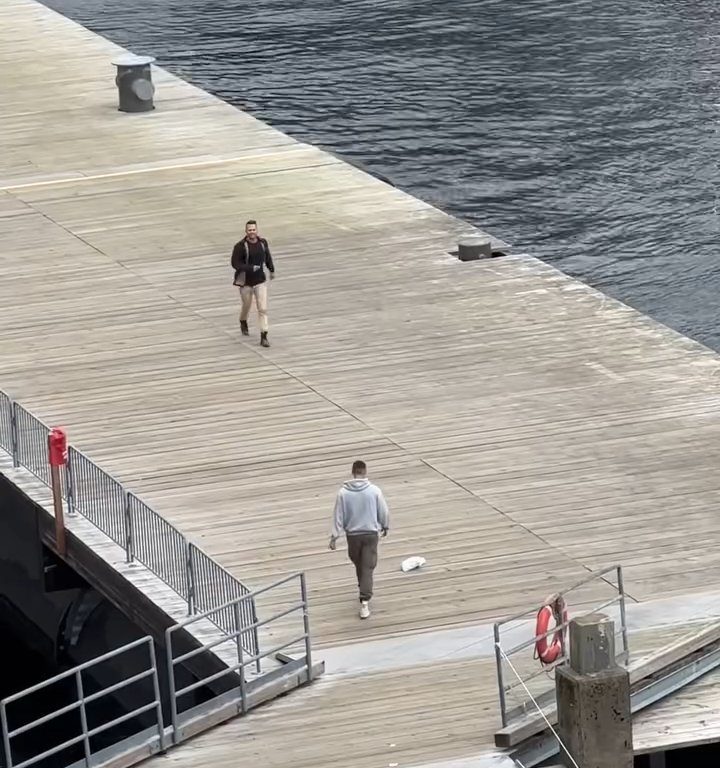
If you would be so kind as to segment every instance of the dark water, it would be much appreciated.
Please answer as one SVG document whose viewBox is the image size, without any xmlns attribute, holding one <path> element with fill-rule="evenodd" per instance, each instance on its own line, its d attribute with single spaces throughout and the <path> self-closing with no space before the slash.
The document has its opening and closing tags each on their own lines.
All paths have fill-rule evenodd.
<svg viewBox="0 0 720 768">
<path fill-rule="evenodd" d="M 720 348 L 717 296 L 720 285 L 720 231 L 718 215 L 718 103 L 720 95 L 720 4 L 715 0 L 387 0 L 256 0 L 250 4 L 230 0 L 50 0 L 50 5 L 137 52 L 155 55 L 162 65 L 295 136 L 357 159 L 407 190 L 490 231 L 715 348 Z"/>
</svg>

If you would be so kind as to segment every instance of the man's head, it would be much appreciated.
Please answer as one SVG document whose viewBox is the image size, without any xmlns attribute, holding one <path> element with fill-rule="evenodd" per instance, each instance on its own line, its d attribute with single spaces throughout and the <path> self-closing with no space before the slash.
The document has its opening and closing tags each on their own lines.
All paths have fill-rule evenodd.
<svg viewBox="0 0 720 768">
<path fill-rule="evenodd" d="M 365 462 L 361 460 L 355 460 L 352 466 L 352 474 L 354 478 L 365 478 L 367 475 L 367 467 Z"/>
<path fill-rule="evenodd" d="M 258 238 L 257 229 L 257 222 L 254 220 L 250 220 L 246 222 L 245 229 L 246 236 L 249 240 L 254 241 Z"/>
</svg>

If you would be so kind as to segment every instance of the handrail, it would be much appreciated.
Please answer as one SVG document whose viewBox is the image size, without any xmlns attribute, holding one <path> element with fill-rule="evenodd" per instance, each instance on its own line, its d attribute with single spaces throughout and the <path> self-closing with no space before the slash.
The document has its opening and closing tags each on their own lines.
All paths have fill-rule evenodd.
<svg viewBox="0 0 720 768">
<path fill-rule="evenodd" d="M 621 566 L 613 565 L 599 571 L 592 573 L 568 587 L 563 589 L 561 593 L 557 593 L 551 596 L 551 600 L 562 594 L 563 595 L 576 590 L 587 584 L 601 579 L 608 574 L 616 571 Z M 500 626 L 525 618 L 532 615 L 534 617 L 537 612 L 537 608 L 533 607 L 514 615 L 507 617 L 495 623 Z"/>
<path fill-rule="evenodd" d="M 136 647 L 147 644 L 149 638 L 145 637 L 134 641 L 118 649 L 116 649 L 93 659 L 82 663 L 73 668 L 60 673 L 55 676 L 34 685 L 17 693 L 4 698 L 0 703 L 8 704 L 22 697 L 38 691 L 50 685 L 72 676 L 78 671 L 81 672 L 89 668 L 97 665 L 124 652 L 131 650 Z"/>
<path fill-rule="evenodd" d="M 543 675 L 549 675 L 557 667 L 567 662 L 567 650 L 564 640 L 570 620 L 560 623 L 543 633 L 536 635 L 533 628 L 531 637 L 507 649 L 502 646 L 502 629 L 509 624 L 523 620 L 528 621 L 536 616 L 541 607 L 537 605 L 495 623 L 493 629 L 496 663 L 496 669 L 501 718 L 503 727 L 507 726 L 510 716 L 510 711 L 507 701 L 507 694 L 515 693 L 518 687 L 523 687 L 529 682 Z M 595 606 L 589 612 L 599 611 L 614 605 L 619 605 L 620 627 L 617 633 L 621 638 L 622 648 L 617 655 L 618 660 L 627 660 L 629 652 L 625 597 L 622 569 L 621 565 L 615 565 L 590 574 L 559 593 L 553 594 L 542 605 L 546 605 L 595 581 L 602 581 L 617 590 L 617 594 Z M 538 640 L 552 636 L 559 632 L 563 638 L 560 656 L 554 662 L 528 674 L 520 674 L 520 679 L 505 683 L 504 663 L 506 659 L 536 646 Z M 606 578 L 610 573 L 615 573 L 615 583 Z"/>
<path fill-rule="evenodd" d="M 154 643 L 151 637 L 144 637 L 72 668 L 19 692 L 6 697 L 0 701 L 0 727 L 6 768 L 26 768 L 78 744 L 83 744 L 86 766 L 90 766 L 93 752 L 91 738 L 117 725 L 154 710 L 155 715 L 153 725 L 157 730 L 159 748 L 164 749 L 164 732 L 162 708 Z M 79 710 L 81 733 L 53 746 L 18 763 L 13 762 L 13 739 L 75 710 Z M 152 695 L 151 700 L 112 720 L 89 729 L 87 715 L 87 705 L 112 694 L 123 687 L 151 678 Z M 11 729 L 9 725 L 8 708 L 42 690 L 68 679 L 73 679 L 75 683 L 75 700 L 40 717 Z M 147 654 L 143 671 L 88 695 L 84 693 L 83 673 L 111 659 L 119 657 L 140 647 L 146 647 Z"/>
<path fill-rule="evenodd" d="M 197 546 L 135 494 L 126 490 L 120 481 L 105 471 L 80 450 L 71 445 L 68 449 L 68 463 L 62 475 L 64 497 L 67 502 L 69 515 L 80 514 L 125 551 L 127 562 L 139 561 L 185 601 L 191 617 L 199 612 L 227 635 L 243 627 L 242 640 L 248 653 L 255 655 L 259 652 L 255 607 L 250 588 Z M 0 447 L 11 454 L 14 466 L 22 466 L 50 486 L 47 447 L 49 426 L 0 389 Z M 238 614 L 226 612 L 242 594 L 244 601 Z"/>
<path fill-rule="evenodd" d="M 304 666 L 308 682 L 312 682 L 313 676 L 311 638 L 309 620 L 307 587 L 305 574 L 301 572 L 293 574 L 231 601 L 215 610 L 226 610 L 233 607 L 237 613 L 241 603 L 254 600 L 257 596 L 278 588 L 295 580 L 299 580 L 300 600 L 288 608 L 283 609 L 263 620 L 255 620 L 253 627 L 244 627 L 220 641 L 211 640 L 192 650 L 175 658 L 173 648 L 173 637 L 175 633 L 194 623 L 209 618 L 210 611 L 190 617 L 166 629 L 165 638 L 167 673 L 170 695 L 170 707 L 174 738 L 178 734 L 179 722 L 179 711 L 178 700 L 183 696 L 203 686 L 208 685 L 230 674 L 238 674 L 241 708 L 244 714 L 247 710 L 247 683 L 244 670 L 254 662 L 259 670 L 260 661 L 285 649 L 304 642 L 305 650 Z M 237 663 L 203 678 L 181 689 L 177 689 L 175 670 L 178 665 L 203 652 L 231 639 L 236 639 Z M 270 649 L 262 651 L 258 650 L 248 656 L 239 640 L 243 632 L 267 625 L 298 611 L 302 611 L 303 630 L 301 634 Z"/>
<path fill-rule="evenodd" d="M 543 633 L 533 636 L 533 638 L 504 651 L 506 656 L 512 655 L 523 649 L 536 645 L 537 641 L 554 635 L 559 631 L 565 630 L 569 627 L 571 619 L 568 619 L 567 621 L 560 623 Z M 618 595 L 610 600 L 592 608 L 595 612 L 600 611 L 615 604 L 619 603 L 622 598 Z M 511 619 L 498 623 L 501 624 L 514 621 Z"/>
<path fill-rule="evenodd" d="M 302 579 L 305 575 L 301 572 L 296 572 L 269 585 L 255 590 L 229 601 L 224 604 L 203 613 L 196 614 L 181 621 L 169 628 L 171 630 L 176 630 L 203 619 L 208 618 L 215 612 L 226 609 L 236 604 L 249 599 L 253 599 L 260 595 L 284 585 L 289 582 L 299 578 Z"/>
<path fill-rule="evenodd" d="M 209 642 L 204 645 L 187 652 L 181 656 L 175 658 L 175 663 L 180 663 L 196 656 L 206 651 L 224 644 L 231 640 L 238 638 L 248 630 L 265 626 L 279 619 L 299 611 L 305 607 L 302 601 L 267 619 L 256 622 L 251 626 L 237 631 Z M 269 652 L 260 657 L 262 658 L 271 654 Z"/>
</svg>

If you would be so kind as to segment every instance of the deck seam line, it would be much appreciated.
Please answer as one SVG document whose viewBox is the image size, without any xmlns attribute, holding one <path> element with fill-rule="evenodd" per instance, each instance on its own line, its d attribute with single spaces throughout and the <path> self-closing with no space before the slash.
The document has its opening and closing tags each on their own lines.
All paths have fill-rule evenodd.
<svg viewBox="0 0 720 768">
<path fill-rule="evenodd" d="M 12 193 L 28 189 L 91 181 L 95 181 L 169 171 L 202 168 L 238 162 L 254 157 L 265 157 L 269 155 L 249 155 L 230 158 L 204 161 L 193 163 L 186 163 L 157 166 L 150 168 L 139 168 L 93 175 L 87 175 L 81 171 L 79 176 L 18 184 L 0 187 L 0 192 Z M 237 175 L 245 176 L 255 176 L 286 172 L 292 170 L 321 167 L 338 164 L 340 161 L 333 159 L 327 162 L 315 163 L 289 168 L 277 169 Z M 268 154 L 285 154 L 276 152 Z"/>
</svg>

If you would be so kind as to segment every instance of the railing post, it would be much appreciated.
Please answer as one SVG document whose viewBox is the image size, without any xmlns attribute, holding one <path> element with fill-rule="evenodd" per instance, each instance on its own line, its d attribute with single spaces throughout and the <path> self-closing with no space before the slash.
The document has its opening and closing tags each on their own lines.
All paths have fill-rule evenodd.
<svg viewBox="0 0 720 768">
<path fill-rule="evenodd" d="M 164 737 L 164 729 L 162 709 L 158 676 L 157 663 L 154 642 L 152 638 L 148 638 L 149 655 L 151 666 L 153 673 L 152 677 L 154 694 L 156 707 L 156 713 L 158 729 L 159 746 L 161 751 L 165 752 Z"/>
<path fill-rule="evenodd" d="M 240 615 L 239 602 L 235 602 L 233 606 L 237 635 L 236 639 L 240 681 L 241 709 L 242 713 L 246 715 L 247 709 L 247 697 L 245 675 L 245 667 L 242 643 L 242 625 Z M 255 656 L 259 653 L 256 651 Z"/>
<path fill-rule="evenodd" d="M 236 643 L 238 663 L 243 664 L 242 643 L 242 637 L 243 633 L 242 628 L 242 624 L 240 616 L 239 603 L 235 602 L 232 607 L 234 619 L 234 629 L 237 634 L 235 638 Z"/>
<path fill-rule="evenodd" d="M 257 657 L 255 663 L 256 673 L 259 674 L 262 672 L 262 662 L 260 656 L 259 628 L 257 626 L 258 621 L 257 608 L 255 597 L 249 598 L 251 614 L 252 634 L 254 649 L 254 655 Z"/>
<path fill-rule="evenodd" d="M 184 539 L 186 550 L 186 570 L 188 590 L 188 615 L 192 615 L 195 611 L 196 607 L 196 584 L 194 564 L 192 556 L 192 545 Z"/>
<path fill-rule="evenodd" d="M 623 652 L 625 656 L 625 663 L 627 663 L 629 659 L 629 653 L 628 634 L 626 616 L 626 609 L 624 585 L 622 570 L 622 566 L 618 565 L 617 568 L 617 578 L 618 590 L 620 597 L 619 607 L 620 609 L 621 629 L 623 644 Z"/>
<path fill-rule="evenodd" d="M 178 744 L 178 718 L 176 688 L 175 673 L 172 646 L 172 626 L 166 630 L 165 637 L 166 660 L 167 666 L 168 683 L 172 730 L 172 738 L 173 744 Z"/>
<path fill-rule="evenodd" d="M 2 730 L 3 746 L 5 757 L 5 764 L 6 768 L 13 768 L 12 756 L 7 717 L 7 714 L 5 702 L 0 702 L 0 722 Z"/>
<path fill-rule="evenodd" d="M 308 683 L 312 682 L 313 678 L 312 649 L 311 642 L 307 592 L 306 577 L 304 572 L 300 572 L 300 576 L 301 598 L 303 606 L 303 621 L 305 637 L 306 667 L 307 665 L 307 679 Z"/>
<path fill-rule="evenodd" d="M 504 681 L 502 652 L 500 640 L 500 628 L 497 622 L 494 626 L 494 643 L 496 660 L 498 688 L 501 714 L 501 720 L 503 727 L 507 726 L 507 718 L 506 703 Z"/>
<path fill-rule="evenodd" d="M 88 732 L 88 728 L 87 717 L 82 680 L 82 672 L 79 668 L 75 674 L 76 687 L 79 703 L 80 701 L 80 714 L 83 737 L 83 742 L 85 757 L 85 762 L 86 768 L 91 768 L 91 753 Z"/>
<path fill-rule="evenodd" d="M 20 466 L 18 457 L 19 449 L 19 442 L 17 418 L 17 403 L 13 400 L 11 403 L 11 427 L 12 449 L 13 467 L 17 468 Z"/>
<path fill-rule="evenodd" d="M 125 546 L 126 552 L 126 563 L 133 563 L 134 554 L 133 519 L 131 507 L 131 496 L 129 492 L 125 492 L 125 508 L 124 512 L 125 516 L 126 538 L 126 542 Z"/>
<path fill-rule="evenodd" d="M 68 515 L 73 517 L 76 513 L 75 490 L 75 483 L 72 458 L 74 452 L 72 446 L 69 446 L 66 468 L 67 499 Z"/>
</svg>

